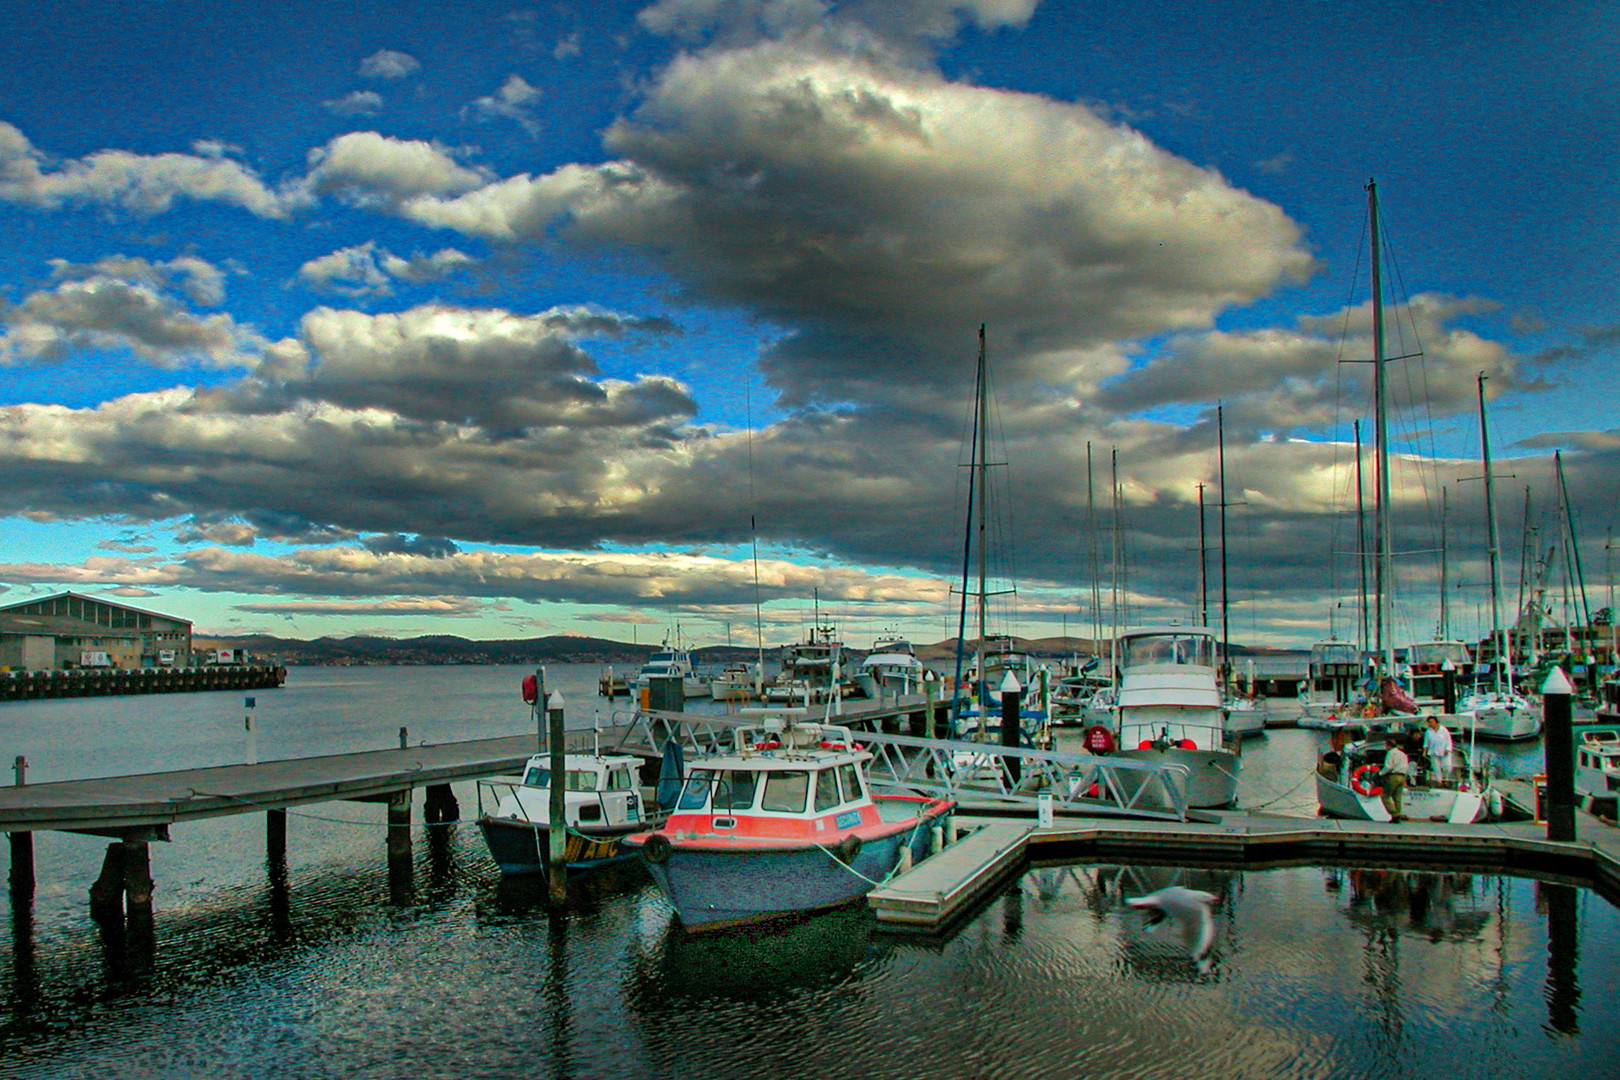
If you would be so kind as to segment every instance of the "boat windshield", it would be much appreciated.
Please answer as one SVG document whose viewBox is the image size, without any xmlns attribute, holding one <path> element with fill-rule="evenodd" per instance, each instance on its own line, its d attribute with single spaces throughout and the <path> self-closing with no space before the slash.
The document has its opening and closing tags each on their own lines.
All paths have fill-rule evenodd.
<svg viewBox="0 0 1620 1080">
<path fill-rule="evenodd" d="M 1431 642 L 1411 645 L 1408 651 L 1408 662 L 1412 664 L 1442 664 L 1449 660 L 1455 665 L 1465 665 L 1471 663 L 1467 646 L 1461 642 Z"/>
<path fill-rule="evenodd" d="M 595 791 L 598 786 L 598 775 L 595 771 L 581 770 L 567 770 L 564 791 Z M 525 778 L 525 785 L 546 788 L 550 788 L 550 770 L 545 767 L 530 767 Z"/>
<path fill-rule="evenodd" d="M 1162 664 L 1182 664 L 1212 666 L 1213 640 L 1207 635 L 1166 633 L 1127 638 L 1122 641 L 1123 666 Z"/>
<path fill-rule="evenodd" d="M 747 810 L 753 806 L 758 774 L 750 770 L 719 770 L 699 769 L 693 771 L 684 788 L 678 806 L 681 810 L 701 810 L 707 805 L 717 812 Z"/>
<path fill-rule="evenodd" d="M 790 771 L 773 771 L 767 775 L 760 806 L 762 810 L 774 812 L 804 813 L 809 787 L 809 772 L 795 770 Z"/>
<path fill-rule="evenodd" d="M 1354 664 L 1359 662 L 1359 655 L 1356 647 L 1346 643 L 1320 643 L 1312 647 L 1312 662 L 1324 664 Z"/>
</svg>

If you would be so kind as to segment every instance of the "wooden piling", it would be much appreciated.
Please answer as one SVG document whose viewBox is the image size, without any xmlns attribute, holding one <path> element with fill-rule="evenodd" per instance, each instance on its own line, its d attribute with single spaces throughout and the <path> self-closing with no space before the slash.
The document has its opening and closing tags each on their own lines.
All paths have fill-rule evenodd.
<svg viewBox="0 0 1620 1080">
<path fill-rule="evenodd" d="M 426 787 L 424 807 L 424 819 L 429 824 L 445 824 L 454 822 L 459 816 L 459 806 L 450 784 L 434 784 Z"/>
<path fill-rule="evenodd" d="M 389 794 L 387 804 L 387 859 L 391 902 L 398 906 L 406 906 L 415 901 L 412 875 L 411 798 L 411 790 L 407 789 Z"/>
<path fill-rule="evenodd" d="M 278 809 L 266 812 L 266 845 L 267 861 L 272 868 L 285 865 L 287 837 L 287 811 Z"/>
<path fill-rule="evenodd" d="M 124 912 L 124 872 L 123 867 L 124 849 L 121 842 L 108 845 L 100 874 L 89 890 L 92 917 L 98 924 L 109 925 L 115 923 L 122 928 Z"/>
</svg>

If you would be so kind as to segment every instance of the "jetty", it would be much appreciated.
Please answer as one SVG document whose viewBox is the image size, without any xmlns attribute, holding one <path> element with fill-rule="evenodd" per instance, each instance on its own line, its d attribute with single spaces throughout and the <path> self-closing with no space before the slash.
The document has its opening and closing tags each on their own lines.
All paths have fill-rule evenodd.
<svg viewBox="0 0 1620 1080">
<path fill-rule="evenodd" d="M 1550 841 L 1546 823 L 1529 821 L 1466 825 L 1409 821 L 1398 824 L 1298 818 L 1230 811 L 1207 814 L 1209 821 L 1056 821 L 1050 826 L 1001 818 L 959 817 L 962 839 L 871 891 L 866 901 L 881 924 L 896 931 L 945 932 L 977 908 L 978 903 L 1032 863 L 1086 860 L 1148 865 L 1204 866 L 1231 869 L 1258 869 L 1299 865 L 1392 867 L 1431 871 L 1502 872 L 1592 887 L 1620 906 L 1620 829 L 1587 814 L 1578 814 L 1574 841 Z"/>
<path fill-rule="evenodd" d="M 277 688 L 285 684 L 287 669 L 279 664 L 209 664 L 183 667 L 44 669 L 18 671 L 0 671 L 0 702 L 75 697 Z"/>
</svg>

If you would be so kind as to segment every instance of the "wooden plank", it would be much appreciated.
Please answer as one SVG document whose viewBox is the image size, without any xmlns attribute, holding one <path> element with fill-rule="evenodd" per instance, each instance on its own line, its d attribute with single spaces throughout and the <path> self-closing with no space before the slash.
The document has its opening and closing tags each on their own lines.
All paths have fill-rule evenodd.
<svg viewBox="0 0 1620 1080">
<path fill-rule="evenodd" d="M 1023 861 L 1024 842 L 1034 827 L 1024 823 L 990 822 L 870 893 L 867 902 L 881 922 L 931 927 L 945 922 L 1002 881 Z"/>
</svg>

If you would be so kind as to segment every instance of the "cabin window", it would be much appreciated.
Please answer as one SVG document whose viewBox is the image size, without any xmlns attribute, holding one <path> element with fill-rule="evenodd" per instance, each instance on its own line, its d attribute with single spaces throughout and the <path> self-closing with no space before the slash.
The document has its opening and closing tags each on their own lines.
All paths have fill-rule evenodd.
<svg viewBox="0 0 1620 1080">
<path fill-rule="evenodd" d="M 608 780 L 607 789 L 611 791 L 634 790 L 629 768 L 617 768 L 610 771 Z"/>
<path fill-rule="evenodd" d="M 765 781 L 761 809 L 774 812 L 801 813 L 805 810 L 810 778 L 809 773 L 804 771 L 769 772 Z"/>
<path fill-rule="evenodd" d="M 566 775 L 565 791 L 586 792 L 597 790 L 597 774 L 593 771 L 569 770 Z M 526 774 L 525 783 L 530 786 L 550 788 L 550 770 L 545 767 L 531 767 Z"/>
<path fill-rule="evenodd" d="M 752 808 L 757 784 L 757 773 L 750 771 L 730 771 L 720 773 L 714 787 L 712 804 L 715 811 L 730 810 L 746 810 Z"/>
<path fill-rule="evenodd" d="M 859 771 L 854 763 L 846 763 L 839 766 L 838 770 L 842 784 L 845 801 L 856 801 L 861 799 L 864 795 Z"/>
<path fill-rule="evenodd" d="M 600 806 L 596 804 L 585 804 L 578 807 L 578 820 L 581 822 L 597 822 L 601 821 L 602 815 Z"/>
<path fill-rule="evenodd" d="M 835 772 L 831 770 L 819 772 L 817 777 L 815 808 L 819 812 L 826 811 L 838 805 L 841 801 Z"/>
<path fill-rule="evenodd" d="M 714 772 L 710 770 L 695 770 L 687 781 L 679 801 L 678 810 L 702 810 L 707 804 L 710 791 L 713 785 Z"/>
</svg>

